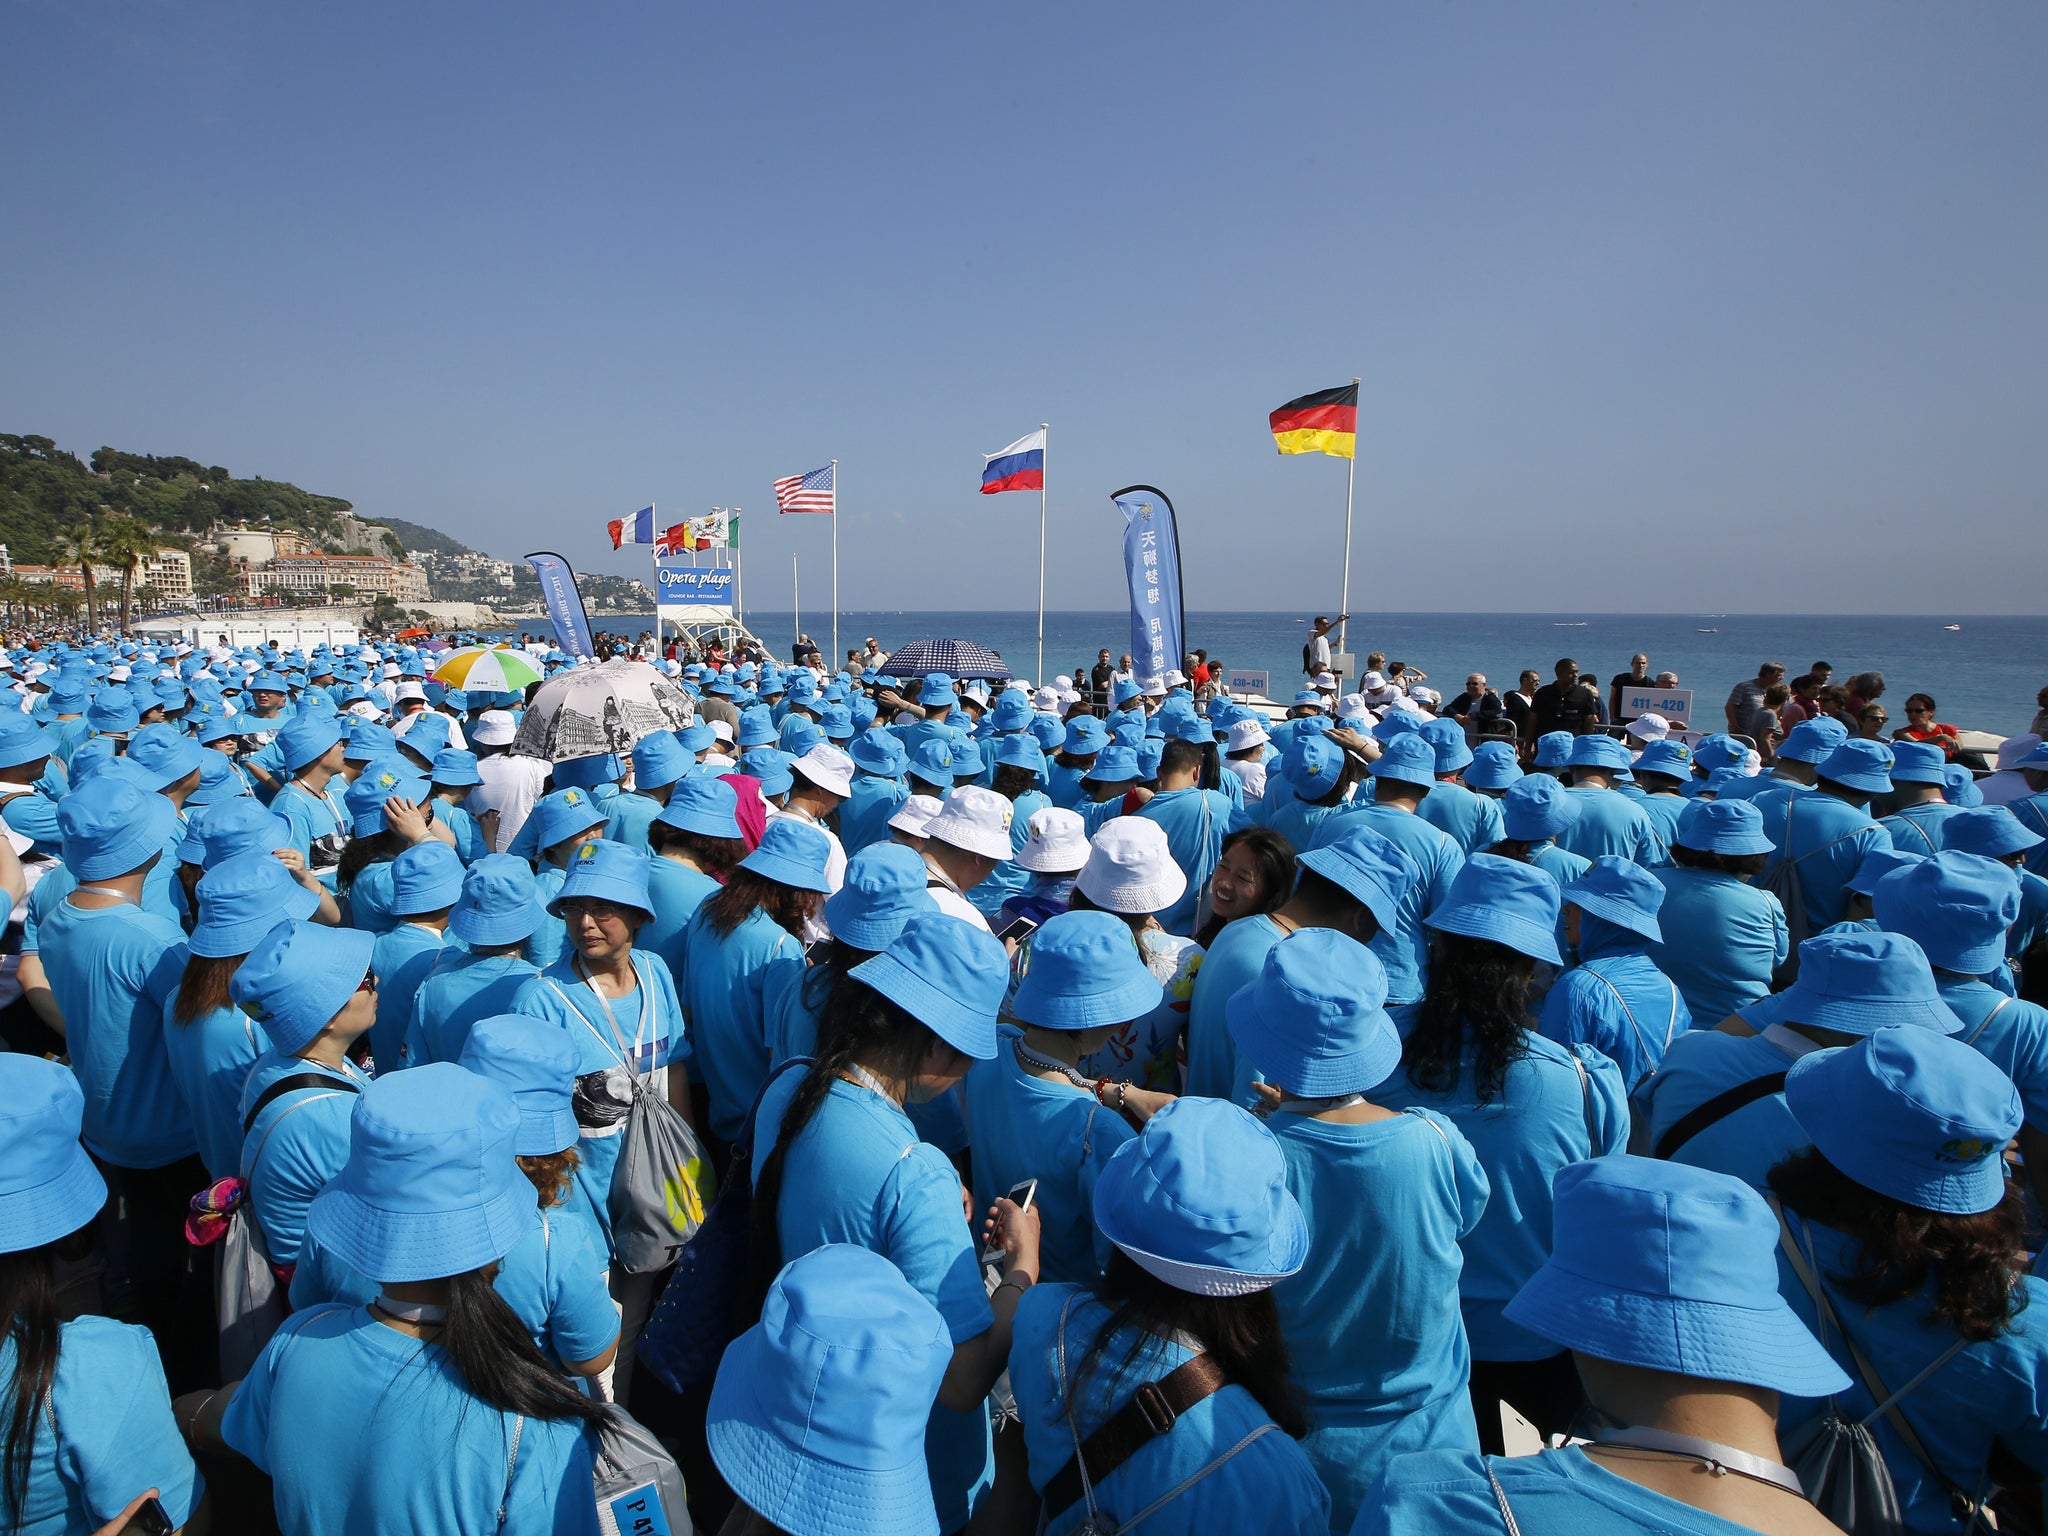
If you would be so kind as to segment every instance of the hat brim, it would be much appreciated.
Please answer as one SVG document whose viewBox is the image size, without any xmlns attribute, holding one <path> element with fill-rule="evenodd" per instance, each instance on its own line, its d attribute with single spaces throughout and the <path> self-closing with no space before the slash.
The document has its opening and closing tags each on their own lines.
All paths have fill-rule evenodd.
<svg viewBox="0 0 2048 1536">
<path fill-rule="evenodd" d="M 823 893 L 830 889 L 823 867 L 813 868 L 799 861 L 757 848 L 740 861 L 739 867 L 783 885 L 798 889 Z"/>
<path fill-rule="evenodd" d="M 518 1156 L 552 1156 L 575 1146 L 581 1133 L 572 1108 L 564 1107 L 544 1112 L 533 1112 L 522 1109 L 514 1143 L 514 1153 Z"/>
<path fill-rule="evenodd" d="M 321 896 L 294 882 L 278 908 L 240 922 L 210 925 L 203 921 L 205 899 L 201 899 L 202 919 L 188 938 L 189 954 L 202 958 L 227 958 L 248 955 L 262 938 L 281 922 L 309 920 L 320 905 Z"/>
<path fill-rule="evenodd" d="M 465 1273 L 502 1259 L 528 1231 L 538 1207 L 537 1190 L 522 1174 L 507 1180 L 504 1188 L 484 1203 L 455 1211 L 392 1211 L 373 1205 L 337 1181 L 329 1184 L 312 1202 L 306 1218 L 306 1233 L 366 1277 L 384 1283 L 430 1280 Z"/>
<path fill-rule="evenodd" d="M 562 888 L 547 906 L 548 913 L 558 918 L 563 917 L 562 902 L 587 898 L 605 901 L 640 912 L 650 921 L 655 915 L 645 889 L 634 882 L 617 876 L 594 874 L 577 878 L 577 872 L 572 869 Z"/>
<path fill-rule="evenodd" d="M 1838 776 L 1821 774 L 1826 781 L 1873 795 L 1889 793 L 1892 788 L 1892 780 L 1889 774 L 1856 772 Z"/>
<path fill-rule="evenodd" d="M 403 917 L 438 911 L 451 907 L 460 899 L 462 888 L 462 875 L 459 869 L 421 889 L 403 893 L 394 890 L 391 906 L 392 915 Z"/>
<path fill-rule="evenodd" d="M 1777 846 L 1766 836 L 1760 833 L 1752 835 L 1724 835 L 1713 837 L 1706 848 L 1680 840 L 1678 844 L 1693 851 L 1735 856 L 1774 853 Z"/>
<path fill-rule="evenodd" d="M 1171 907 L 1185 895 L 1188 883 L 1186 875 L 1177 864 L 1169 864 L 1152 883 L 1110 886 L 1082 884 L 1077 879 L 1077 888 L 1098 907 L 1106 911 L 1129 915 L 1157 913 Z"/>
<path fill-rule="evenodd" d="M 1409 769 L 1397 764 L 1387 763 L 1385 758 L 1375 761 L 1368 771 L 1375 779 L 1385 779 L 1418 787 L 1433 788 L 1436 782 L 1433 770 Z"/>
<path fill-rule="evenodd" d="M 1267 1081 L 1304 1097 L 1329 1097 L 1369 1090 L 1386 1081 L 1402 1058 L 1403 1046 L 1397 1026 L 1383 1008 L 1374 1010 L 1387 1028 L 1372 1030 L 1366 1044 L 1355 1050 L 1312 1057 L 1290 1050 L 1262 1026 L 1256 986 L 1247 984 L 1225 1003 L 1225 1021 L 1242 1054 Z"/>
<path fill-rule="evenodd" d="M 1007 831 L 986 831 L 956 822 L 942 825 L 940 817 L 935 817 L 926 830 L 926 835 L 970 853 L 1002 862 L 1011 858 L 1012 845 Z"/>
<path fill-rule="evenodd" d="M 678 810 L 672 816 L 666 809 L 653 818 L 654 822 L 678 830 L 714 838 L 739 839 L 744 835 L 736 817 L 722 818 L 706 813 Z"/>
<path fill-rule="evenodd" d="M 1431 915 L 1424 919 L 1425 925 L 1438 930 L 1501 944 L 1525 955 L 1556 965 L 1562 965 L 1562 957 L 1557 945 L 1554 929 L 1498 911 L 1466 906 Z"/>
<path fill-rule="evenodd" d="M 1085 995 L 1047 989 L 1032 990 L 1028 973 L 1011 1001 L 1011 1010 L 1019 1020 L 1032 1026 L 1060 1032 L 1082 1031 L 1111 1026 L 1144 1017 L 1159 1005 L 1164 996 L 1164 987 L 1148 970 L 1107 991 Z"/>
<path fill-rule="evenodd" d="M 536 900 L 521 910 L 486 914 L 464 909 L 459 903 L 449 919 L 449 929 L 459 939 L 470 946 L 497 947 L 524 942 L 538 930 L 551 914 Z"/>
<path fill-rule="evenodd" d="M 1863 1037 L 1889 1027 L 1921 1027 L 1946 1035 L 1961 1033 L 1963 1020 L 1939 1000 L 1877 1000 L 1865 998 L 1835 998 L 1812 1001 L 1799 997 L 1797 985 L 1782 994 L 1785 1019 L 1810 1026 Z"/>
<path fill-rule="evenodd" d="M 1810 1399 L 1845 1391 L 1850 1380 L 1781 1298 L 1772 1295 L 1774 1305 L 1752 1308 L 1609 1289 L 1594 1280 L 1568 1272 L 1552 1262 L 1539 1269 L 1503 1309 L 1507 1320 L 1557 1344 L 1609 1361 L 1705 1379 L 1738 1382 Z"/>
<path fill-rule="evenodd" d="M 65 1238 L 91 1222 L 107 1202 L 108 1190 L 103 1178 L 82 1145 L 73 1142 L 63 1169 L 54 1177 L 33 1188 L 17 1190 L 0 1195 L 0 1252 L 23 1252 Z"/>
<path fill-rule="evenodd" d="M 1592 892 L 1574 892 L 1568 889 L 1563 894 L 1564 903 L 1578 907 L 1581 911 L 1657 943 L 1663 943 L 1661 927 L 1655 914 L 1646 912 L 1624 901 Z"/>
<path fill-rule="evenodd" d="M 1192 1294 L 1221 1297 L 1248 1295 L 1270 1289 L 1273 1285 L 1300 1272 L 1308 1257 L 1309 1240 L 1305 1216 L 1297 1203 L 1289 1201 L 1279 1207 L 1283 1229 L 1277 1240 L 1284 1257 L 1269 1269 L 1231 1268 L 1177 1260 L 1146 1251 L 1120 1239 L 1097 1210 L 1098 1224 L 1112 1243 L 1135 1263 L 1164 1283 Z"/>
<path fill-rule="evenodd" d="M 1084 840 L 1068 844 L 1055 843 L 1040 845 L 1036 848 L 1030 842 L 1011 859 L 1018 867 L 1033 873 L 1046 874 L 1076 874 L 1086 863 L 1089 851 L 1089 844 Z"/>
<path fill-rule="evenodd" d="M 994 1014 L 980 1014 L 962 1004 L 960 1000 L 909 969 L 894 955 L 886 951 L 865 962 L 849 973 L 906 1011 L 956 1049 L 977 1060 L 992 1060 L 998 1050 Z"/>
</svg>

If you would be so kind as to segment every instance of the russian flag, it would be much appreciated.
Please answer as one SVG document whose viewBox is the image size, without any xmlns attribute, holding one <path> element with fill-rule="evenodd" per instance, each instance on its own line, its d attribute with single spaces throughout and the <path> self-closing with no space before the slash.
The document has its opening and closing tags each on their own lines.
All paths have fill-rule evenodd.
<svg viewBox="0 0 2048 1536">
<path fill-rule="evenodd" d="M 1025 490 L 1042 490 L 1044 486 L 1044 455 L 1047 432 L 1042 428 L 1019 439 L 993 455 L 987 455 L 981 488 L 983 494 Z"/>
<path fill-rule="evenodd" d="M 650 505 L 627 518 L 608 522 L 607 529 L 615 550 L 627 544 L 656 544 L 657 538 L 655 507 Z"/>
</svg>

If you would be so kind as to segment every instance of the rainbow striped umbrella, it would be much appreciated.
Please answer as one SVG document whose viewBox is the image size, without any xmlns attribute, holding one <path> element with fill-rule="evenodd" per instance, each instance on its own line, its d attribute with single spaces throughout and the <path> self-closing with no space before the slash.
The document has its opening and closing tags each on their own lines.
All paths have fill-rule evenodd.
<svg viewBox="0 0 2048 1536">
<path fill-rule="evenodd" d="M 532 658 L 517 650 L 482 647 L 471 647 L 452 652 L 436 667 L 432 675 L 446 686 L 467 691 L 518 692 L 540 679 L 541 673 Z"/>
</svg>

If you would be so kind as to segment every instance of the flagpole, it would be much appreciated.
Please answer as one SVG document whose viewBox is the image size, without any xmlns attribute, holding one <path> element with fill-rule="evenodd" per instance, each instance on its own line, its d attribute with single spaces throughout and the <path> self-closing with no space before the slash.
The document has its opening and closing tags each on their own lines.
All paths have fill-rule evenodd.
<svg viewBox="0 0 2048 1536">
<path fill-rule="evenodd" d="M 1347 463 L 1347 486 L 1343 566 L 1341 583 L 1338 652 L 1343 655 L 1348 652 L 1347 637 L 1352 544 L 1355 471 L 1357 452 L 1356 422 L 1354 418 L 1354 441 L 1353 452 Z M 1355 376 L 1351 381 L 1356 388 L 1362 381 Z"/>
<path fill-rule="evenodd" d="M 837 531 L 839 519 L 839 484 L 837 474 L 837 460 L 833 458 L 831 462 L 833 485 L 832 533 L 832 595 L 833 609 L 832 632 L 832 650 L 829 657 L 831 669 L 836 670 L 839 664 L 839 633 L 838 544 Z"/>
<path fill-rule="evenodd" d="M 1045 463 L 1049 445 L 1049 424 L 1041 423 L 1043 438 L 1041 450 L 1041 517 L 1038 586 L 1037 658 L 1034 681 L 1040 685 L 1044 684 L 1044 664 L 1043 660 L 1047 537 L 1047 493 L 1045 479 Z"/>
<path fill-rule="evenodd" d="M 797 554 L 793 552 L 792 558 L 793 623 L 792 642 L 793 646 L 801 636 L 799 558 Z"/>
</svg>

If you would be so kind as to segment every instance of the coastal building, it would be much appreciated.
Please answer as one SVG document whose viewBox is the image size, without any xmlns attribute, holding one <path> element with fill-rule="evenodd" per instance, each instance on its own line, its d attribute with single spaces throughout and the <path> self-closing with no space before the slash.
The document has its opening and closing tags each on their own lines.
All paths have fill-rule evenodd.
<svg viewBox="0 0 2048 1536">
<path fill-rule="evenodd" d="M 191 557 L 185 550 L 163 546 L 137 570 L 135 585 L 153 587 L 166 598 L 179 599 L 190 597 L 193 591 Z M 10 574 L 25 582 L 45 582 L 79 591 L 84 589 L 84 576 L 76 565 L 54 567 L 14 561 Z M 93 570 L 95 587 L 110 594 L 118 591 L 121 580 L 120 568 L 95 563 Z"/>
<path fill-rule="evenodd" d="M 402 602 L 425 602 L 429 594 L 427 573 L 415 566 L 373 555 L 321 553 L 280 556 L 261 566 L 250 566 L 247 575 L 251 596 L 273 587 L 299 593 L 323 593 L 338 587 L 349 587 L 358 599 L 387 595 Z"/>
</svg>

